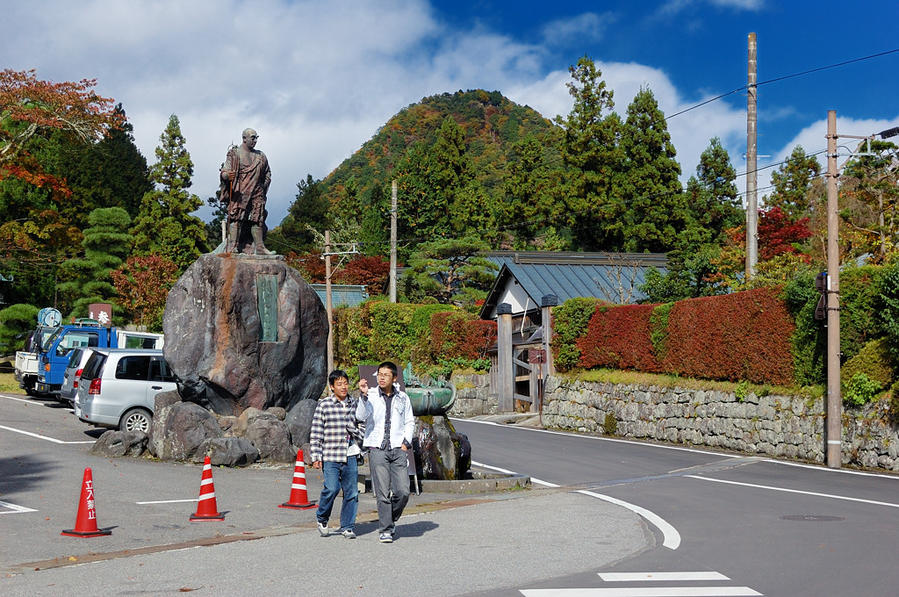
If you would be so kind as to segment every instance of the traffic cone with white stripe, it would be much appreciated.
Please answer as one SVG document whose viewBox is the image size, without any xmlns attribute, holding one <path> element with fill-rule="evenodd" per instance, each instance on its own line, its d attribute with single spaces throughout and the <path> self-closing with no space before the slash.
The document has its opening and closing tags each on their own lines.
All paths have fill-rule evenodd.
<svg viewBox="0 0 899 597">
<path fill-rule="evenodd" d="M 85 468 L 83 476 L 82 488 L 76 518 L 75 528 L 61 531 L 61 535 L 85 538 L 110 535 L 112 530 L 102 530 L 98 528 L 96 515 L 94 491 L 91 468 Z"/>
<path fill-rule="evenodd" d="M 282 508 L 301 509 L 308 509 L 316 507 L 316 503 L 308 501 L 303 453 L 302 450 L 298 450 L 290 496 L 288 501 L 278 506 Z"/>
<path fill-rule="evenodd" d="M 211 463 L 209 456 L 205 456 L 197 509 L 196 513 L 190 516 L 190 521 L 201 521 L 224 520 L 224 514 L 218 512 L 213 480 Z"/>
</svg>

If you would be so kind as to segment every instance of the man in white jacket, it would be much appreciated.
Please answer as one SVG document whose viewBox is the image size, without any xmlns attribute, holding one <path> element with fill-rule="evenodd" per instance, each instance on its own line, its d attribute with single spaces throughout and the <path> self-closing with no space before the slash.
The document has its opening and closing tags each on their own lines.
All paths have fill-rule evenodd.
<svg viewBox="0 0 899 597">
<path fill-rule="evenodd" d="M 393 385 L 398 372 L 395 363 L 385 361 L 378 366 L 377 375 L 378 387 L 370 389 L 357 404 L 356 419 L 365 423 L 364 447 L 369 449 L 369 459 L 373 490 L 377 502 L 379 521 L 379 540 L 383 543 L 392 543 L 395 536 L 395 524 L 400 517 L 408 501 L 410 491 L 408 469 L 407 451 L 411 449 L 414 421 L 411 402 L 407 394 Z"/>
</svg>

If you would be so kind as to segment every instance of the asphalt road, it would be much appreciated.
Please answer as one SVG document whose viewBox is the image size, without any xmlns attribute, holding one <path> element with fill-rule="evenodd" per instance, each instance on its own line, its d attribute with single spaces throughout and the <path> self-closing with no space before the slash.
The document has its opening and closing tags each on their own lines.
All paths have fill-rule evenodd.
<svg viewBox="0 0 899 597">
<path fill-rule="evenodd" d="M 760 595 L 896 595 L 899 578 L 895 565 L 899 532 L 899 477 L 850 473 L 735 455 L 457 420 L 453 424 L 471 438 L 476 463 L 533 476 L 536 489 L 483 496 L 415 495 L 399 526 L 400 539 L 390 546 L 377 543 L 372 496 L 361 496 L 357 541 L 319 537 L 314 528 L 314 510 L 292 511 L 275 507 L 288 498 L 293 466 L 214 470 L 218 508 L 227 514 L 224 523 L 190 523 L 187 518 L 195 509 L 202 467 L 140 459 L 102 459 L 87 452 L 100 432 L 77 421 L 66 408 L 16 395 L 0 395 L 0 595 L 147 594 L 251 595 L 263 592 L 293 594 L 366 595 L 384 594 L 573 596 Z M 73 527 L 83 469 L 93 469 L 99 526 L 113 529 L 110 536 L 91 539 L 60 537 L 60 530 Z M 309 498 L 316 499 L 322 483 L 318 472 L 308 469 Z"/>
<path fill-rule="evenodd" d="M 653 548 L 608 567 L 596 567 L 582 574 L 556 578 L 529 586 L 523 593 L 532 597 L 546 594 L 535 589 L 594 589 L 582 595 L 755 594 L 791 596 L 899 596 L 899 570 L 896 565 L 899 542 L 899 476 L 867 474 L 729 454 L 459 420 L 453 421 L 457 430 L 466 433 L 477 450 L 475 461 L 531 476 L 546 483 L 616 499 L 649 511 L 671 526 L 679 538 L 676 548 L 665 547 L 666 535 L 651 522 L 656 539 Z M 624 573 L 696 572 L 719 573 L 726 581 L 604 581 L 599 574 Z M 661 590 L 677 587 L 687 590 L 712 585 L 753 592 L 678 593 Z M 640 589 L 656 593 L 624 591 Z M 516 590 L 498 594 L 521 594 Z"/>
</svg>

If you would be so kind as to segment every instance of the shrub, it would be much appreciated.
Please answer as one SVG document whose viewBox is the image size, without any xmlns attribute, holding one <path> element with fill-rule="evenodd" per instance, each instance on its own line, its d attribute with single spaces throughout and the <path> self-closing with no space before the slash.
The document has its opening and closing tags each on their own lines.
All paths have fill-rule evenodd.
<svg viewBox="0 0 899 597">
<path fill-rule="evenodd" d="M 603 303 L 601 299 L 581 297 L 569 299 L 559 306 L 552 309 L 552 316 L 553 338 L 552 345 L 555 368 L 560 371 L 567 371 L 577 366 L 581 356 L 580 351 L 576 344 L 577 339 L 585 334 L 591 318 L 596 310 L 597 306 Z"/>
<path fill-rule="evenodd" d="M 659 304 L 654 307 L 650 316 L 650 339 L 654 354 L 657 360 L 664 360 L 667 353 L 668 327 L 669 314 L 674 304 L 672 301 L 667 303 Z"/>
<path fill-rule="evenodd" d="M 580 364 L 585 367 L 608 367 L 620 369 L 633 369 L 652 372 L 662 371 L 660 363 L 655 357 L 650 332 L 650 317 L 654 310 L 654 305 L 626 305 L 610 308 L 599 307 L 589 321 L 587 333 L 575 342 L 581 353 Z"/>
<path fill-rule="evenodd" d="M 890 420 L 894 424 L 899 425 L 899 380 L 897 380 L 890 388 L 889 415 Z"/>
<path fill-rule="evenodd" d="M 882 335 L 876 318 L 872 316 L 881 293 L 881 286 L 884 275 L 884 268 L 877 266 L 848 267 L 840 272 L 840 349 L 843 359 L 849 359 L 856 355 L 867 342 Z"/>
<path fill-rule="evenodd" d="M 37 326 L 37 316 L 39 309 L 29 304 L 19 303 L 0 310 L 0 354 L 12 353 L 23 348 L 26 337 Z"/>
<path fill-rule="evenodd" d="M 844 386 L 842 391 L 843 403 L 848 406 L 858 407 L 868 403 L 873 399 L 882 388 L 879 383 L 869 378 L 863 373 L 856 373 Z"/>
<path fill-rule="evenodd" d="M 899 263 L 885 268 L 880 279 L 878 297 L 875 307 L 876 319 L 881 331 L 889 340 L 889 350 L 895 362 L 899 362 Z"/>
<path fill-rule="evenodd" d="M 795 323 L 795 329 L 790 339 L 795 381 L 801 385 L 811 385 L 823 383 L 825 379 L 826 356 L 825 351 L 826 335 L 823 322 L 814 319 L 815 310 L 821 295 L 815 288 L 815 275 L 808 273 L 804 273 L 797 276 L 785 286 L 781 296 Z"/>
<path fill-rule="evenodd" d="M 749 394 L 750 389 L 747 381 L 743 380 L 737 384 L 734 390 L 734 395 L 739 401 L 743 401 Z"/>
<path fill-rule="evenodd" d="M 857 374 L 863 374 L 869 379 L 878 383 L 881 388 L 889 386 L 894 379 L 894 371 L 892 359 L 889 349 L 890 340 L 884 337 L 869 342 L 853 357 L 842 366 L 840 372 L 841 382 L 845 384 Z"/>
<path fill-rule="evenodd" d="M 603 434 L 612 436 L 617 433 L 617 420 L 612 412 L 607 412 L 604 418 L 602 425 Z"/>
</svg>

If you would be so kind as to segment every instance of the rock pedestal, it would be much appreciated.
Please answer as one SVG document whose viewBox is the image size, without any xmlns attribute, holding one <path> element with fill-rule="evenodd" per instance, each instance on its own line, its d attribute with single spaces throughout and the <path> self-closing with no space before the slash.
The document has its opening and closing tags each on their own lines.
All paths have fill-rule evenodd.
<svg viewBox="0 0 899 597">
<path fill-rule="evenodd" d="M 463 479 L 470 468 L 471 462 L 471 447 L 467 436 L 456 432 L 448 418 L 441 415 L 416 417 L 415 430 L 413 435 L 416 451 L 416 464 L 422 479 L 437 480 L 452 480 Z"/>
<path fill-rule="evenodd" d="M 328 328 L 325 309 L 311 286 L 279 257 L 224 254 L 209 254 L 200 257 L 177 282 L 168 295 L 163 321 L 166 360 L 182 382 L 180 389 L 183 398 L 197 403 L 222 415 L 238 415 L 250 406 L 263 410 L 275 406 L 289 410 L 301 400 L 319 397 L 326 381 L 326 347 Z"/>
</svg>

